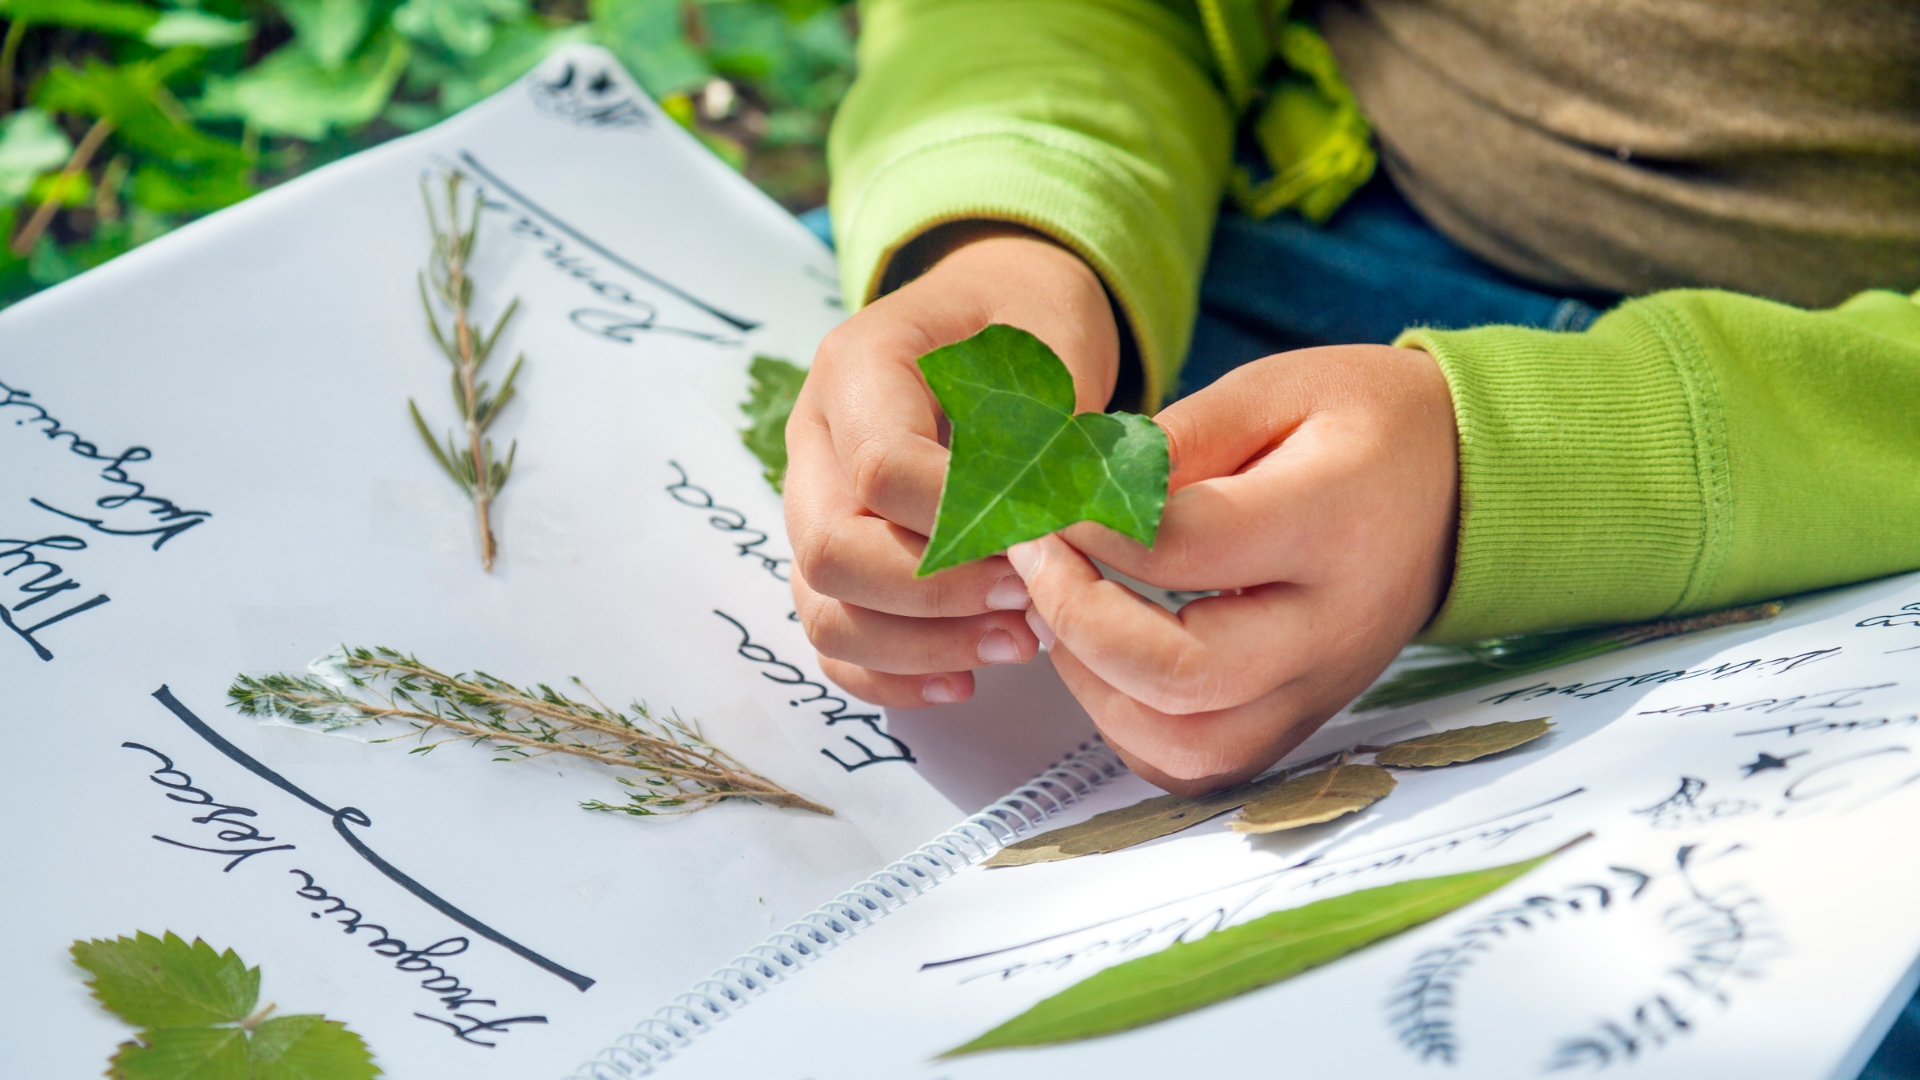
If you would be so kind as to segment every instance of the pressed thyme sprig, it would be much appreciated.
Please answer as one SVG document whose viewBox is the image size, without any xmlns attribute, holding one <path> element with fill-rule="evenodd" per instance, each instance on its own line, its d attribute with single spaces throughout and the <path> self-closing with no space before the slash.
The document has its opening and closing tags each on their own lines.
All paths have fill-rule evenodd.
<svg viewBox="0 0 1920 1080">
<path fill-rule="evenodd" d="M 315 667 L 326 674 L 240 676 L 228 692 L 232 703 L 246 716 L 269 716 L 330 729 L 374 721 L 395 721 L 412 726 L 422 744 L 411 752 L 425 753 L 444 743 L 461 741 L 489 745 L 503 762 L 560 753 L 639 773 L 640 778 L 617 777 L 633 790 L 622 805 L 588 800 L 582 808 L 643 816 L 689 812 L 732 798 L 832 815 L 832 811 L 757 774 L 704 739 L 696 728 L 674 714 L 659 717 L 637 702 L 622 713 L 593 698 L 593 705 L 569 698 L 545 684 L 523 689 L 481 671 L 450 676 L 396 650 L 379 647 L 343 649 Z"/>
<path fill-rule="evenodd" d="M 454 399 L 464 422 L 465 446 L 449 431 L 444 446 L 435 438 L 411 397 L 408 402 L 418 431 L 437 461 L 475 504 L 483 568 L 491 570 L 497 550 L 490 520 L 490 505 L 510 476 L 518 443 L 512 444 L 504 463 L 495 459 L 492 441 L 484 436 L 490 424 L 515 395 L 514 383 L 525 356 L 517 356 L 496 393 L 477 376 L 518 306 L 518 298 L 510 302 L 489 334 L 473 324 L 471 309 L 475 287 L 469 268 L 477 237 L 483 200 L 473 197 L 469 211 L 462 213 L 461 174 L 445 172 L 444 226 L 427 181 L 421 184 L 434 248 L 427 269 L 418 276 L 421 299 L 433 336 L 453 366 L 452 383 Z M 452 332 L 443 329 L 433 298 L 446 310 Z"/>
</svg>

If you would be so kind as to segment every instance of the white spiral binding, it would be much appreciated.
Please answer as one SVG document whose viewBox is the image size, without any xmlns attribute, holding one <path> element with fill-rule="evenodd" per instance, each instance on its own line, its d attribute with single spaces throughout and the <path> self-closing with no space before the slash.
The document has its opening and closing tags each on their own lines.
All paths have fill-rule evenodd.
<svg viewBox="0 0 1920 1080">
<path fill-rule="evenodd" d="M 913 897 L 940 884 L 958 870 L 982 860 L 1076 802 L 1125 769 L 1104 743 L 1086 744 L 1020 788 L 804 916 L 672 1000 L 573 1073 L 568 1080 L 623 1080 L 652 1074 L 654 1067 L 791 973 L 813 962 L 826 950 L 855 935 Z"/>
</svg>

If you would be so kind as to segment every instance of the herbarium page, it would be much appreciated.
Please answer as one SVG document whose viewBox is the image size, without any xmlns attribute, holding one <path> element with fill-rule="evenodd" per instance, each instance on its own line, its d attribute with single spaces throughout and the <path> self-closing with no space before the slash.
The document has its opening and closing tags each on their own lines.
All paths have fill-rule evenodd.
<svg viewBox="0 0 1920 1080">
<path fill-rule="evenodd" d="M 1021 857 L 965 870 L 804 971 L 804 993 L 778 987 L 666 1062 L 663 1075 L 712 1078 L 768 1074 L 854 1080 L 1232 1075 L 1529 1077 L 1556 1073 L 1852 1079 L 1912 991 L 1920 933 L 1911 908 L 1920 873 L 1909 853 L 1920 822 L 1920 696 L 1909 683 L 1920 642 L 1920 575 L 1787 602 L 1770 618 L 1668 639 L 1553 669 L 1518 674 L 1439 699 L 1340 715 L 1288 759 L 1303 764 L 1340 750 L 1405 766 L 1422 755 L 1382 748 L 1448 745 L 1436 736 L 1470 727 L 1527 741 L 1463 764 L 1386 769 L 1390 791 L 1358 812 L 1288 831 L 1254 832 L 1252 807 L 1117 850 L 1058 859 L 1043 835 L 1022 843 Z M 1425 922 L 1323 953 L 1292 978 L 1244 977 L 1268 957 L 1363 924 L 1393 902 L 1499 866 L 1511 880 Z M 1068 826 L 1161 794 L 1131 776 L 1106 785 L 1059 820 Z M 1276 930 L 1230 956 L 1206 944 L 1263 924 Z M 1285 917 L 1338 897 L 1318 920 Z M 1127 964 L 1153 965 L 1153 977 L 1126 982 Z"/>
<path fill-rule="evenodd" d="M 520 1077 L 563 1074 L 706 973 L 1075 748 L 1091 728 L 1044 666 L 986 679 L 970 713 L 888 717 L 824 683 L 793 614 L 780 500 L 741 438 L 752 370 L 801 365 L 843 313 L 830 252 L 656 110 L 603 52 L 573 48 L 458 119 L 264 194 L 0 315 L 0 669 L 13 766 L 0 805 L 8 820 L 0 1074 L 94 1076 L 129 1030 L 89 997 L 70 944 L 168 932 L 235 952 L 262 971 L 259 1003 L 345 1022 L 394 1076 Z"/>
</svg>

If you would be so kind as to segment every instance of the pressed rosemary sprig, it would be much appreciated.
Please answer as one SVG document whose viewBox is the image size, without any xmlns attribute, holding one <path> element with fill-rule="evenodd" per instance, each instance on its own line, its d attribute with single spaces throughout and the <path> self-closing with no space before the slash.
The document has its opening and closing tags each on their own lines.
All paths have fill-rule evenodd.
<svg viewBox="0 0 1920 1080">
<path fill-rule="evenodd" d="M 582 808 L 643 816 L 690 812 L 732 798 L 832 815 L 833 811 L 758 775 L 704 739 L 696 728 L 673 713 L 659 717 L 637 701 L 623 713 L 594 698 L 592 705 L 567 697 L 545 684 L 523 689 L 481 671 L 448 675 L 394 649 L 343 648 L 314 669 L 324 674 L 240 676 L 229 691 L 230 702 L 246 716 L 269 716 L 328 729 L 375 721 L 394 721 L 412 726 L 422 744 L 411 752 L 425 753 L 444 743 L 461 741 L 490 745 L 501 761 L 523 760 L 557 753 L 637 772 L 641 777 L 618 776 L 620 783 L 634 789 L 622 804 L 583 801 Z"/>
<path fill-rule="evenodd" d="M 517 356 L 496 393 L 478 375 L 519 304 L 517 298 L 510 302 L 489 333 L 474 324 L 471 310 L 475 288 L 469 269 L 479 227 L 482 199 L 473 197 L 468 210 L 462 210 L 461 174 L 445 172 L 444 226 L 428 182 L 422 181 L 422 193 L 434 246 L 428 266 L 418 277 L 421 299 L 434 338 L 452 365 L 452 392 L 464 424 L 464 445 L 449 431 L 444 446 L 436 439 L 411 397 L 409 403 L 415 425 L 434 457 L 475 504 L 483 568 L 491 570 L 497 549 L 490 521 L 490 506 L 511 473 L 518 442 L 511 444 L 505 462 L 495 459 L 492 441 L 485 437 L 488 427 L 515 395 L 514 383 L 525 355 Z M 451 332 L 444 330 L 434 302 L 436 297 L 451 323 Z"/>
</svg>

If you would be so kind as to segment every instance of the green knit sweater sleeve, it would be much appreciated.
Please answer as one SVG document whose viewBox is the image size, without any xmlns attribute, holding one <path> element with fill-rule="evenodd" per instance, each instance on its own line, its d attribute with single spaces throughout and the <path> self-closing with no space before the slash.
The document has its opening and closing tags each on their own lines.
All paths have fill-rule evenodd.
<svg viewBox="0 0 1920 1080">
<path fill-rule="evenodd" d="M 872 299 L 888 260 L 900 247 L 935 225 L 966 219 L 999 219 L 1038 229 L 1076 252 L 1100 274 L 1127 317 L 1148 373 L 1148 409 L 1156 407 L 1186 351 L 1209 234 L 1229 163 L 1232 123 L 1228 100 L 1213 78 L 1207 40 L 1193 7 L 1147 0 L 868 0 L 861 6 L 860 77 L 838 112 L 830 139 L 831 205 L 845 293 L 856 306 Z"/>
<path fill-rule="evenodd" d="M 1920 568 L 1920 302 L 1894 292 L 1867 292 L 1830 311 L 1806 311 L 1722 291 L 1665 292 L 1623 304 L 1577 335 L 1496 326 L 1462 331 L 1409 330 L 1396 343 L 1425 350 L 1439 361 L 1453 393 L 1460 440 L 1460 525 L 1452 590 L 1424 640 L 1459 641 L 1549 628 L 1628 621 L 1706 610 Z"/>
</svg>

